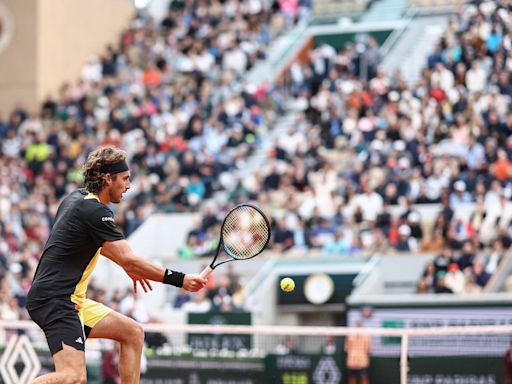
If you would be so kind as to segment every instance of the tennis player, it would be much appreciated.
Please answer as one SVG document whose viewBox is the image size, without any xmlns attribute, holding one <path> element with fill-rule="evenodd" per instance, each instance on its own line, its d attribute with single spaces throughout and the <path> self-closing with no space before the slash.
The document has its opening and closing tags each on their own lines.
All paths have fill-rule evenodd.
<svg viewBox="0 0 512 384">
<path fill-rule="evenodd" d="M 84 167 L 85 188 L 74 191 L 63 200 L 57 212 L 56 219 L 35 274 L 31 289 L 28 294 L 27 309 L 31 317 L 44 331 L 54 362 L 55 372 L 35 378 L 33 384 L 52 383 L 86 383 L 86 371 L 84 345 L 86 338 L 105 338 L 114 340 L 120 343 L 119 371 L 122 384 L 138 383 L 140 378 L 140 362 L 144 339 L 143 329 L 137 322 L 112 310 L 104 305 L 86 298 L 86 293 L 89 280 L 100 254 L 105 256 L 121 266 L 132 280 L 135 292 L 139 283 L 145 292 L 152 289 L 150 281 L 162 282 L 194 292 L 203 288 L 207 282 L 197 274 L 187 274 L 162 268 L 134 255 L 128 243 L 116 224 L 113 213 L 106 204 L 120 202 L 124 193 L 130 188 L 130 173 L 126 160 L 126 153 L 114 147 L 101 147 L 90 154 Z"/>
</svg>

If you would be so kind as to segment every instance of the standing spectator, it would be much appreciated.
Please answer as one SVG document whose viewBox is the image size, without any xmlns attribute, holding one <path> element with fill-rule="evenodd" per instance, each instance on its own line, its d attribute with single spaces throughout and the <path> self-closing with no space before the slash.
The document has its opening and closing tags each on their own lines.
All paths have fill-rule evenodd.
<svg viewBox="0 0 512 384">
<path fill-rule="evenodd" d="M 360 384 L 369 384 L 368 371 L 370 364 L 371 343 L 370 336 L 365 334 L 354 334 L 352 335 L 348 335 L 345 340 L 346 364 L 347 368 L 348 384 L 355 384 L 359 381 Z M 356 323 L 356 327 L 362 327 L 363 325 L 361 321 Z"/>
<path fill-rule="evenodd" d="M 368 46 L 365 52 L 365 57 L 367 65 L 367 79 L 371 79 L 375 77 L 377 72 L 377 69 L 380 64 L 382 59 L 379 46 L 375 38 L 369 35 L 367 44 Z"/>
</svg>

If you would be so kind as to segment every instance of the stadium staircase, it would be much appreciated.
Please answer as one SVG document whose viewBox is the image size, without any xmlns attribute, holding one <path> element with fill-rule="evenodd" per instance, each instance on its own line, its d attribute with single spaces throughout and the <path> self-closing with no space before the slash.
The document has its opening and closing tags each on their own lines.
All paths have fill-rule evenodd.
<svg viewBox="0 0 512 384">
<path fill-rule="evenodd" d="M 397 29 L 392 33 L 382 47 L 383 60 L 382 65 L 386 73 L 391 76 L 396 68 L 400 68 L 407 82 L 414 85 L 420 77 L 421 68 L 425 66 L 426 58 L 441 35 L 447 23 L 453 8 L 446 8 L 441 12 L 433 13 L 427 11 L 419 12 L 417 7 L 408 7 L 408 0 L 380 0 L 372 3 L 367 10 L 354 25 L 362 27 L 367 25 L 371 30 L 371 26 L 380 23 L 399 21 Z M 269 47 L 266 59 L 258 62 L 249 72 L 246 79 L 247 83 L 257 86 L 265 84 L 273 84 L 281 73 L 291 62 L 312 34 L 314 27 L 313 23 L 302 22 L 286 33 L 277 38 Z M 295 123 L 299 112 L 292 107 L 287 107 L 284 115 L 278 117 L 270 123 L 267 131 L 263 132 L 259 147 L 239 174 L 245 174 L 264 165 L 267 160 L 268 152 L 279 137 L 286 134 L 287 129 Z"/>
<path fill-rule="evenodd" d="M 497 269 L 490 280 L 486 286 L 484 290 L 487 293 L 510 292 L 511 288 L 512 265 L 512 249 L 509 249 L 499 264 Z"/>
<path fill-rule="evenodd" d="M 258 62 L 248 73 L 246 77 L 247 82 L 256 86 L 264 84 L 270 84 L 274 83 L 282 68 L 291 60 L 295 57 L 298 51 L 303 45 L 307 38 L 308 23 L 303 22 L 298 24 L 288 32 L 281 35 L 271 43 L 267 51 L 267 55 L 265 59 Z"/>
<path fill-rule="evenodd" d="M 421 73 L 421 69 L 425 67 L 428 54 L 432 52 L 435 45 L 438 41 L 446 27 L 450 16 L 449 14 L 430 15 L 420 15 L 413 10 L 407 13 L 407 22 L 402 29 L 394 32 L 383 46 L 383 57 L 382 67 L 387 75 L 391 76 L 396 69 L 399 68 L 408 84 L 413 85 L 419 80 Z"/>
<path fill-rule="evenodd" d="M 293 127 L 298 118 L 299 112 L 293 109 L 288 109 L 285 115 L 280 117 L 272 124 L 272 128 L 268 130 L 266 135 L 262 139 L 261 143 L 254 154 L 249 159 L 244 169 L 238 171 L 240 176 L 249 173 L 246 171 L 253 171 L 264 166 L 268 161 L 268 154 L 277 140 L 279 138 L 285 135 L 289 127 Z"/>
<path fill-rule="evenodd" d="M 388 21 L 397 20 L 401 19 L 405 11 L 406 11 L 407 5 L 405 0 L 381 0 L 373 3 L 365 14 L 361 17 L 360 21 L 361 23 L 376 22 Z"/>
</svg>

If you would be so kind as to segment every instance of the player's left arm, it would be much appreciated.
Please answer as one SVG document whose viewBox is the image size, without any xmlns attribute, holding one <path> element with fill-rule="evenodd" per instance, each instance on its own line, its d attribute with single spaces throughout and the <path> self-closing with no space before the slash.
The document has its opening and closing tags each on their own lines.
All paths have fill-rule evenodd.
<svg viewBox="0 0 512 384">
<path fill-rule="evenodd" d="M 138 281 L 146 292 L 150 286 L 148 280 L 165 283 L 179 287 L 183 287 L 189 291 L 196 291 L 204 287 L 207 281 L 197 274 L 185 274 L 167 269 L 163 268 L 135 255 L 123 234 L 116 224 L 112 211 L 103 205 L 98 205 L 89 211 L 84 218 L 88 226 L 90 235 L 97 246 L 102 248 L 102 254 L 123 268 L 127 274 L 131 277 L 134 282 L 135 288 Z"/>
<path fill-rule="evenodd" d="M 146 293 L 149 291 L 153 290 L 152 286 L 149 280 L 133 273 L 129 273 L 129 272 L 125 270 L 125 271 L 132 280 L 133 281 L 133 285 L 134 293 L 137 294 L 137 284 L 138 282 Z M 111 250 L 107 247 L 102 247 L 101 254 L 106 257 L 112 260 L 114 259 L 114 255 L 113 255 Z"/>
</svg>

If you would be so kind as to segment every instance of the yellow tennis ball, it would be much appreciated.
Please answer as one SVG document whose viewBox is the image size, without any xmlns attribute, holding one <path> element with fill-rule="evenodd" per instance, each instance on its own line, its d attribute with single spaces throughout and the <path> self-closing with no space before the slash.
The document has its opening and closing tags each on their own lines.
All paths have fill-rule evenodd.
<svg viewBox="0 0 512 384">
<path fill-rule="evenodd" d="M 295 284 L 294 280 L 288 277 L 281 279 L 280 286 L 282 290 L 286 292 L 290 292 L 294 290 L 295 286 Z"/>
</svg>

